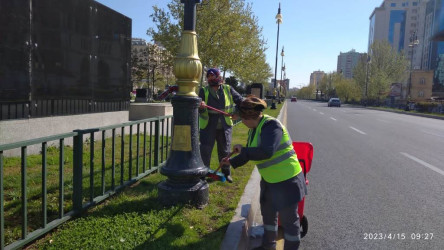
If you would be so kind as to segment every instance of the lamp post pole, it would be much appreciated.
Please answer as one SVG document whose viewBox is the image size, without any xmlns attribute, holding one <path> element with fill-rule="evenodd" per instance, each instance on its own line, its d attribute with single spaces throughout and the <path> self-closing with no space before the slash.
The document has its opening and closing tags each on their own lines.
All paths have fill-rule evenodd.
<svg viewBox="0 0 444 250">
<path fill-rule="evenodd" d="M 198 56 L 197 37 L 195 30 L 196 9 L 196 5 L 201 0 L 180 0 L 185 4 L 184 11 L 184 29 L 182 33 L 181 42 L 174 66 L 174 73 L 177 79 L 178 92 L 172 99 L 174 121 L 172 142 L 171 147 L 171 152 L 164 166 L 160 169 L 160 173 L 168 177 L 168 179 L 158 184 L 158 196 L 160 201 L 165 205 L 175 205 L 179 203 L 185 203 L 193 205 L 199 208 L 206 206 L 208 202 L 208 194 L 209 184 L 203 178 L 208 172 L 208 168 L 203 164 L 200 153 L 198 137 L 199 133 L 198 126 L 198 110 L 201 100 L 195 92 L 195 88 L 199 85 L 199 79 L 202 73 L 202 65 Z"/>
<path fill-rule="evenodd" d="M 419 44 L 419 39 L 418 41 L 416 31 L 411 34 L 410 39 L 409 47 L 411 47 L 410 67 L 409 81 L 408 88 L 408 97 L 407 95 L 408 101 L 410 101 L 411 96 L 412 75 L 412 66 L 414 51 L 414 47 Z"/>
<path fill-rule="evenodd" d="M 276 21 L 278 25 L 277 36 L 276 54 L 275 67 L 274 87 L 273 92 L 273 97 L 272 102 L 271 109 L 276 109 L 276 105 L 274 100 L 276 97 L 276 93 L 277 75 L 277 70 L 278 56 L 279 38 L 279 27 L 282 22 L 282 18 L 280 4 L 279 2 L 278 14 L 276 16 Z"/>
<path fill-rule="evenodd" d="M 282 80 L 282 74 L 284 69 L 283 62 L 284 52 L 284 48 L 283 46 L 281 53 L 282 60 L 281 61 L 281 77 L 279 85 L 278 98 L 278 103 L 281 104 L 281 88 L 282 82 L 283 78 Z"/>
<path fill-rule="evenodd" d="M 367 106 L 368 98 L 368 81 L 369 69 L 370 57 L 371 56 L 367 55 L 366 66 L 366 70 L 365 87 L 365 107 Z"/>
</svg>

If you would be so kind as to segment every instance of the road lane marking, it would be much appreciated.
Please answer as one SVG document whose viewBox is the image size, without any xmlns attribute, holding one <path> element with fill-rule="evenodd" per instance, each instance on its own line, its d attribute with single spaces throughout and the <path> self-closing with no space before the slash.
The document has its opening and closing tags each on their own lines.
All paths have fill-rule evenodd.
<svg viewBox="0 0 444 250">
<path fill-rule="evenodd" d="M 322 112 L 319 113 L 322 115 L 324 115 L 324 113 Z"/>
<path fill-rule="evenodd" d="M 399 152 L 406 157 L 411 159 L 424 166 L 444 176 L 444 171 L 432 165 L 417 158 L 404 152 Z"/>
<path fill-rule="evenodd" d="M 423 133 L 435 136 L 442 137 L 444 138 L 444 135 L 433 133 L 422 130 L 420 131 L 423 132 Z"/>
<path fill-rule="evenodd" d="M 351 126 L 349 127 L 354 130 L 355 130 L 355 131 L 364 135 L 366 135 L 366 133 Z"/>
<path fill-rule="evenodd" d="M 336 121 L 338 120 L 332 117 L 329 118 L 335 121 Z"/>
</svg>

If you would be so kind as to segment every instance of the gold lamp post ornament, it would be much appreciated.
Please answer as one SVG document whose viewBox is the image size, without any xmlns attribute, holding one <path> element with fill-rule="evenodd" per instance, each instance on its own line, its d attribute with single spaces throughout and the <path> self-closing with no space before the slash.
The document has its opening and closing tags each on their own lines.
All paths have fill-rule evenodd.
<svg viewBox="0 0 444 250">
<path fill-rule="evenodd" d="M 175 61 L 174 68 L 174 73 L 177 79 L 177 85 L 179 86 L 178 95 L 193 96 L 197 96 L 195 90 L 199 83 L 199 80 L 202 73 L 202 65 L 199 58 L 198 53 L 197 40 L 197 36 L 195 31 L 188 30 L 184 30 L 182 34 L 181 42 L 178 54 Z"/>
<path fill-rule="evenodd" d="M 199 134 L 198 123 L 198 108 L 201 102 L 201 98 L 196 95 L 195 89 L 198 85 L 202 70 L 202 65 L 198 55 L 197 38 L 195 30 L 196 3 L 200 3 L 200 0 L 180 0 L 184 5 L 184 29 L 182 33 L 181 42 L 174 66 L 174 73 L 177 79 L 178 90 L 176 95 L 172 99 L 174 122 L 171 151 L 165 165 L 160 168 L 160 173 L 168 177 L 168 179 L 158 184 L 158 196 L 161 202 L 165 205 L 175 205 L 179 203 L 184 203 L 193 205 L 199 208 L 206 206 L 208 202 L 208 193 L 209 185 L 203 178 L 208 173 L 208 169 L 203 163 L 201 158 L 198 138 Z"/>
</svg>

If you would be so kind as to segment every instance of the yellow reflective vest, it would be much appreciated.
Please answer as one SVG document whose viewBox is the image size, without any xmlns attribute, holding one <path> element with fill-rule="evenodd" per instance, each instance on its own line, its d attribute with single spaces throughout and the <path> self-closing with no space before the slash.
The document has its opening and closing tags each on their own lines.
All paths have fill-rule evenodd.
<svg viewBox="0 0 444 250">
<path fill-rule="evenodd" d="M 230 114 L 233 113 L 234 105 L 233 97 L 232 97 L 230 89 L 231 89 L 231 85 L 223 84 L 222 87 L 223 87 L 225 102 L 225 107 L 223 111 Z M 199 114 L 199 127 L 200 129 L 204 129 L 207 127 L 209 118 L 209 113 L 216 114 L 220 114 L 215 111 L 206 109 L 205 110 L 205 111 Z M 211 87 L 207 86 L 203 88 L 205 97 L 204 100 L 206 104 L 208 104 L 209 88 Z M 229 126 L 233 126 L 233 123 L 230 116 L 225 116 L 225 121 Z"/>
<path fill-rule="evenodd" d="M 253 138 L 251 138 L 253 130 L 251 128 L 249 131 L 249 135 L 247 145 L 247 147 L 259 147 L 261 143 L 260 138 L 262 126 L 268 121 L 273 119 L 280 123 L 283 129 L 283 135 L 281 139 L 280 144 L 277 150 L 271 158 L 259 161 L 253 161 L 256 165 L 262 177 L 266 182 L 271 183 L 276 183 L 284 181 L 289 179 L 299 174 L 302 170 L 296 154 L 292 145 L 292 141 L 285 127 L 276 119 L 265 114 L 264 116 L 257 126 L 255 134 Z"/>
</svg>

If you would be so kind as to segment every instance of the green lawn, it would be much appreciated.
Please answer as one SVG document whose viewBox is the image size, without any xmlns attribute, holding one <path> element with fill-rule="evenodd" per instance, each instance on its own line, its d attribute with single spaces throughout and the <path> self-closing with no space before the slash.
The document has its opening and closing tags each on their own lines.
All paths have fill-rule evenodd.
<svg viewBox="0 0 444 250">
<path fill-rule="evenodd" d="M 167 178 L 157 173 L 152 174 L 131 186 L 126 188 L 120 193 L 98 205 L 90 209 L 81 216 L 67 222 L 54 231 L 28 247 L 28 249 L 174 249 L 219 249 L 227 228 L 254 167 L 251 163 L 232 171 L 234 183 L 209 182 L 209 204 L 201 210 L 187 205 L 183 205 L 171 207 L 163 207 L 157 200 L 157 184 Z M 248 130 L 242 123 L 234 127 L 233 134 L 233 144 L 245 144 Z M 267 109 L 266 113 L 277 118 L 283 103 L 274 110 Z M 218 165 L 216 150 L 214 150 L 211 165 L 214 170 Z"/>
</svg>

